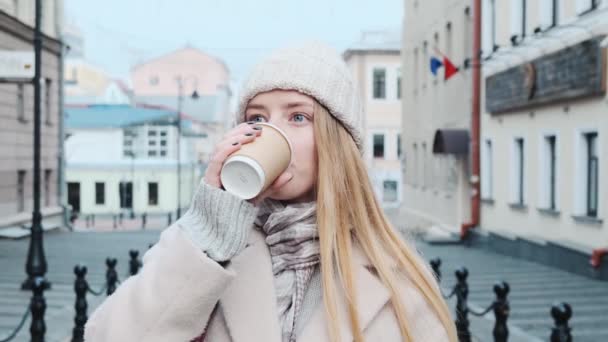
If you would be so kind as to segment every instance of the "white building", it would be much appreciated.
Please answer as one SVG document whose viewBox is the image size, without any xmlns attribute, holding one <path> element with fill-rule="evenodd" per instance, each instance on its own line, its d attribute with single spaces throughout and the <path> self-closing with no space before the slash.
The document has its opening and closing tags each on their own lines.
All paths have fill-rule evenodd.
<svg viewBox="0 0 608 342">
<path fill-rule="evenodd" d="M 402 130 L 403 134 L 404 168 L 403 205 L 401 211 L 401 221 L 407 222 L 408 228 L 426 230 L 431 227 L 456 235 L 460 233 L 462 227 L 471 221 L 471 191 L 469 165 L 469 130 L 471 123 L 471 91 L 472 69 L 465 67 L 464 61 L 471 56 L 473 18 L 470 0 L 426 0 L 422 1 L 404 1 L 403 41 L 402 45 L 403 71 Z M 461 69 L 456 74 L 445 81 L 445 67 L 440 68 L 435 76 L 429 68 L 431 56 L 442 59 L 442 53 Z"/>
<path fill-rule="evenodd" d="M 177 208 L 178 187 L 177 172 L 177 118 L 175 112 L 159 109 L 131 107 L 122 105 L 91 105 L 93 106 L 67 108 L 67 131 L 69 136 L 66 141 L 66 176 L 68 188 L 68 201 L 74 210 L 83 214 L 154 213 L 162 213 L 175 212 Z M 183 116 L 182 120 L 181 155 L 181 198 L 180 202 L 182 209 L 188 206 L 201 174 L 201 166 L 197 161 L 194 145 L 197 135 L 193 131 L 191 121 Z"/>
<path fill-rule="evenodd" d="M 400 141 L 401 133 L 401 76 L 400 37 L 399 32 L 375 31 L 363 33 L 360 41 L 347 49 L 343 55 L 346 62 L 360 87 L 363 109 L 365 114 L 364 123 L 365 148 L 364 157 L 369 168 L 371 180 L 377 196 L 382 202 L 385 207 L 398 207 L 402 199 L 401 155 Z"/>
<path fill-rule="evenodd" d="M 608 27 L 608 1 L 550 1 L 542 0 L 505 2 L 485 0 L 485 18 L 483 22 L 485 63 L 483 68 L 481 158 L 482 211 L 481 226 L 495 240 L 512 247 L 514 240 L 531 242 L 535 250 L 575 250 L 586 255 L 601 253 L 608 245 L 608 232 L 605 220 L 608 213 L 608 183 L 605 177 L 608 166 L 608 150 L 606 146 L 608 131 L 607 63 L 606 54 Z M 584 264 L 576 267 L 587 270 Z"/>
</svg>

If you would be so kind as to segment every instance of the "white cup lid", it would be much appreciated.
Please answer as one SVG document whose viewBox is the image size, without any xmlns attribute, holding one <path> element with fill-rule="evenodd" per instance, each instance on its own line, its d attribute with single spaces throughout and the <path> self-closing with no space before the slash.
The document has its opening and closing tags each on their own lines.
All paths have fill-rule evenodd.
<svg viewBox="0 0 608 342">
<path fill-rule="evenodd" d="M 250 199 L 256 197 L 260 192 L 265 182 L 265 174 L 258 162 L 251 158 L 246 156 L 239 155 L 237 156 L 229 157 L 224 164 L 221 171 L 220 176 L 223 187 L 229 192 L 243 199 Z"/>
</svg>

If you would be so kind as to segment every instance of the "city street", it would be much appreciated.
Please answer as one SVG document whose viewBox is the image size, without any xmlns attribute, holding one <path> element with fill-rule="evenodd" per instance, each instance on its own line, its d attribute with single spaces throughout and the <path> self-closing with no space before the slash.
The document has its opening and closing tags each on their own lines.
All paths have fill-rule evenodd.
<svg viewBox="0 0 608 342">
<path fill-rule="evenodd" d="M 415 245 L 427 260 L 438 257 L 442 259 L 442 285 L 444 293 L 449 293 L 455 281 L 453 273 L 456 268 L 466 266 L 469 271 L 469 292 L 470 306 L 478 311 L 488 306 L 494 299 L 492 287 L 496 281 L 507 281 L 512 289 L 509 295 L 511 306 L 509 321 L 511 341 L 548 341 L 553 322 L 550 313 L 551 304 L 565 301 L 572 305 L 574 314 L 571 323 L 576 342 L 596 342 L 608 339 L 608 317 L 601 315 L 608 301 L 608 284 L 533 263 L 474 248 L 468 248 L 461 245 L 430 245 L 420 240 Z M 89 269 L 87 278 L 91 286 L 96 290 L 100 288 L 104 278 L 106 257 L 116 257 L 118 261 L 117 269 L 121 280 L 128 276 L 128 250 L 133 249 L 144 251 L 157 240 L 160 230 L 157 226 L 146 230 L 130 230 L 77 232 L 73 233 L 59 231 L 48 233 L 45 237 L 45 247 L 49 268 L 47 277 L 53 284 L 53 289 L 45 293 L 47 300 L 47 334 L 50 342 L 66 341 L 71 335 L 74 316 L 73 266 L 78 263 L 84 263 Z M 20 291 L 19 286 L 24 276 L 23 266 L 27 249 L 27 239 L 17 240 L 0 240 L 0 268 L 5 271 L 0 275 L 0 337 L 5 336 L 18 322 L 29 301 L 30 292 Z M 492 341 L 493 314 L 489 313 L 482 318 L 470 317 L 472 337 L 477 341 Z M 88 294 L 89 314 L 101 300 Z M 27 341 L 28 322 L 16 341 Z M 453 312 L 454 301 L 450 299 L 449 304 Z"/>
</svg>

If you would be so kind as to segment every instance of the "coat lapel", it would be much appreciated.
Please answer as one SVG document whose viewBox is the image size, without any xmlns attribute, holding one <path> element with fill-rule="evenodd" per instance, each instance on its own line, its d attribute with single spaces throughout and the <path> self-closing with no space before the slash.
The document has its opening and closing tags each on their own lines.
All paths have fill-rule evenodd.
<svg viewBox="0 0 608 342">
<path fill-rule="evenodd" d="M 267 342 L 281 342 L 280 328 L 276 305 L 276 296 L 274 290 L 272 267 L 269 252 L 262 234 L 256 230 L 252 230 L 249 245 L 237 257 L 233 258 L 228 268 L 236 272 L 237 277 L 221 297 L 220 302 L 225 319 L 227 327 L 234 342 L 262 341 Z"/>
<path fill-rule="evenodd" d="M 376 315 L 384 306 L 390 298 L 390 293 L 375 275 L 373 269 L 359 247 L 354 245 L 353 253 L 354 251 L 355 282 L 357 290 L 357 304 L 359 311 L 359 321 L 363 330 L 368 326 Z M 298 338 L 298 341 L 307 342 L 329 342 L 329 338 L 327 326 L 329 321 L 325 313 L 325 308 L 321 301 L 310 320 Z M 341 336 L 341 341 L 346 342 L 351 342 L 353 337 L 347 312 L 347 305 L 346 298 L 341 295 L 338 299 L 338 324 Z"/>
</svg>

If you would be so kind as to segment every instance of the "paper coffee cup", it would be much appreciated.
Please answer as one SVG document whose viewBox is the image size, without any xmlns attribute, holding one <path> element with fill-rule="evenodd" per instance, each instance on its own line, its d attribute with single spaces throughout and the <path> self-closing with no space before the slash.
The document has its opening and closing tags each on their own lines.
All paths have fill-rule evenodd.
<svg viewBox="0 0 608 342">
<path fill-rule="evenodd" d="M 291 161 L 293 151 L 288 138 L 284 132 L 274 125 L 267 123 L 258 123 L 257 125 L 263 126 L 262 132 L 254 141 L 243 145 L 241 149 L 230 155 L 223 165 L 220 175 L 220 178 L 224 189 L 243 199 L 250 199 L 255 197 L 268 188 L 288 167 Z"/>
</svg>

